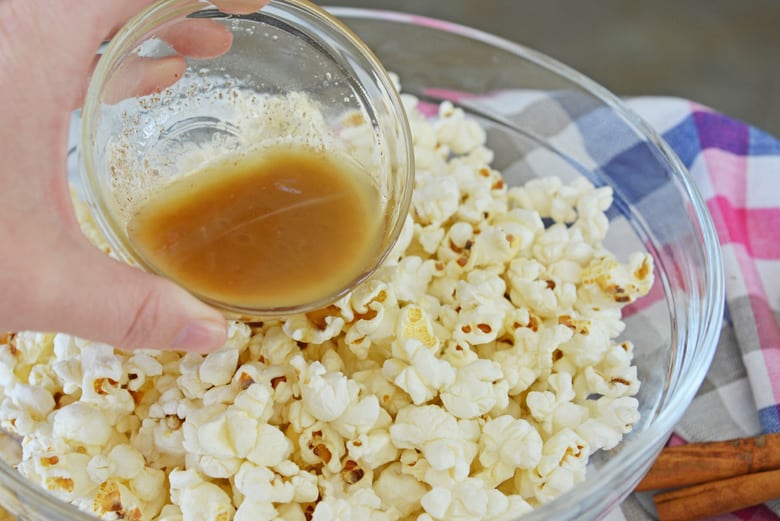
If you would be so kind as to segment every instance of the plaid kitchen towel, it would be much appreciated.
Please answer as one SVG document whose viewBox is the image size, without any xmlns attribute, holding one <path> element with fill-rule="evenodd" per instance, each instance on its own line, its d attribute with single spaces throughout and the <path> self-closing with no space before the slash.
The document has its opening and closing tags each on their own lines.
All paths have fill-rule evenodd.
<svg viewBox="0 0 780 521">
<path fill-rule="evenodd" d="M 681 159 L 707 203 L 719 237 L 723 256 L 726 284 L 726 308 L 719 345 L 711 368 L 696 397 L 675 430 L 675 434 L 687 441 L 708 441 L 780 431 L 780 232 L 780 141 L 766 133 L 699 105 L 678 99 L 664 98 L 636 98 L 628 101 L 629 106 L 659 132 Z M 652 502 L 648 494 L 626 500 L 621 511 L 615 511 L 608 519 L 653 519 Z M 780 520 L 780 500 L 721 517 L 722 520 Z"/>
</svg>

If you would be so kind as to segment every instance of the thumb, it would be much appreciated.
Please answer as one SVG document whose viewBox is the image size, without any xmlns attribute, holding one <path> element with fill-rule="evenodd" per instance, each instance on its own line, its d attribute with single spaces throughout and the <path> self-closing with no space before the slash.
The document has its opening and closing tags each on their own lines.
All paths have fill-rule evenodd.
<svg viewBox="0 0 780 521">
<path fill-rule="evenodd" d="M 58 290 L 50 293 L 58 296 L 54 302 L 50 300 L 46 306 L 56 311 L 46 314 L 49 325 L 42 329 L 60 331 L 111 344 L 122 349 L 151 348 L 206 352 L 216 350 L 224 344 L 226 337 L 226 321 L 219 312 L 203 303 L 175 284 L 163 278 L 142 271 L 110 258 L 89 244 L 71 249 L 72 254 L 62 256 L 62 270 L 59 279 L 51 282 Z"/>
</svg>

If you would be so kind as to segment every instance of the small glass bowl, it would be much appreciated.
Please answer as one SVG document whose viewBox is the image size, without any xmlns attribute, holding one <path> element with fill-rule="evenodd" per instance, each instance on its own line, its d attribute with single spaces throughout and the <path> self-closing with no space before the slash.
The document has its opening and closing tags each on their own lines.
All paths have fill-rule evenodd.
<svg viewBox="0 0 780 521">
<path fill-rule="evenodd" d="M 274 146 L 301 146 L 349 157 L 368 175 L 380 194 L 383 237 L 364 264 L 348 275 L 353 278 L 331 293 L 310 296 L 311 301 L 252 307 L 198 293 L 197 287 L 186 289 L 232 318 L 256 319 L 325 307 L 366 279 L 382 262 L 399 236 L 409 208 L 414 177 L 413 148 L 404 110 L 390 78 L 369 49 L 339 21 L 306 0 L 274 0 L 260 10 L 245 14 L 225 14 L 207 0 L 162 0 L 128 22 L 105 50 L 91 81 L 82 112 L 80 168 L 84 196 L 114 251 L 125 262 L 165 276 L 160 269 L 144 258 L 128 236 L 128 224 L 142 203 L 172 182 L 227 157 Z"/>
</svg>

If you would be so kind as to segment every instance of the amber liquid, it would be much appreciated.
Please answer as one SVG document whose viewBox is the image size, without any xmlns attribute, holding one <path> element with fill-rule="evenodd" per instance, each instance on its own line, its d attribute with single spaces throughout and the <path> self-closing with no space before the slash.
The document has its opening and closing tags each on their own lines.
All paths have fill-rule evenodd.
<svg viewBox="0 0 780 521">
<path fill-rule="evenodd" d="M 380 214 L 379 193 L 367 174 L 346 158 L 305 148 L 274 148 L 217 163 L 173 182 L 143 204 L 128 224 L 129 238 L 143 258 L 158 271 L 202 297 L 243 308 L 282 308 L 313 302 L 334 294 L 366 271 L 382 240 L 383 220 Z"/>
</svg>

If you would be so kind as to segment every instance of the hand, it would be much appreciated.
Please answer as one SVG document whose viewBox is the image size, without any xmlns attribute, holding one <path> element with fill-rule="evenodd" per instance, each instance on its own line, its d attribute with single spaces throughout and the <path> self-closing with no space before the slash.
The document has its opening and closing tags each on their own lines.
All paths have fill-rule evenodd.
<svg viewBox="0 0 780 521">
<path fill-rule="evenodd" d="M 183 76 L 187 65 L 184 56 L 192 58 L 210 58 L 218 56 L 228 51 L 232 43 L 233 34 L 217 21 L 205 19 L 184 19 L 160 32 L 156 35 L 169 43 L 179 53 L 162 58 L 153 59 L 136 56 L 127 58 L 121 69 L 113 78 L 104 95 L 103 102 L 114 103 L 130 97 L 158 92 L 170 86 Z M 214 4 L 224 12 L 234 14 L 253 12 L 265 5 L 270 0 L 213 0 Z"/>
<path fill-rule="evenodd" d="M 141 271 L 109 258 L 91 245 L 81 233 L 72 208 L 66 169 L 68 133 L 71 111 L 81 103 L 99 44 L 134 14 L 153 0 L 0 0 L 0 158 L 0 289 L 0 330 L 59 331 L 109 343 L 124 349 L 145 347 L 208 351 L 220 347 L 225 340 L 226 326 L 223 316 L 168 280 Z M 177 51 L 196 57 L 219 55 L 230 47 L 230 34 L 218 24 L 204 20 L 185 31 L 174 28 L 166 37 Z M 145 65 L 149 83 L 140 83 L 133 88 L 146 89 L 166 85 L 168 73 L 184 65 L 181 56 Z M 224 11 L 235 13 L 255 11 L 268 0 L 223 0 L 214 2 Z"/>
</svg>

